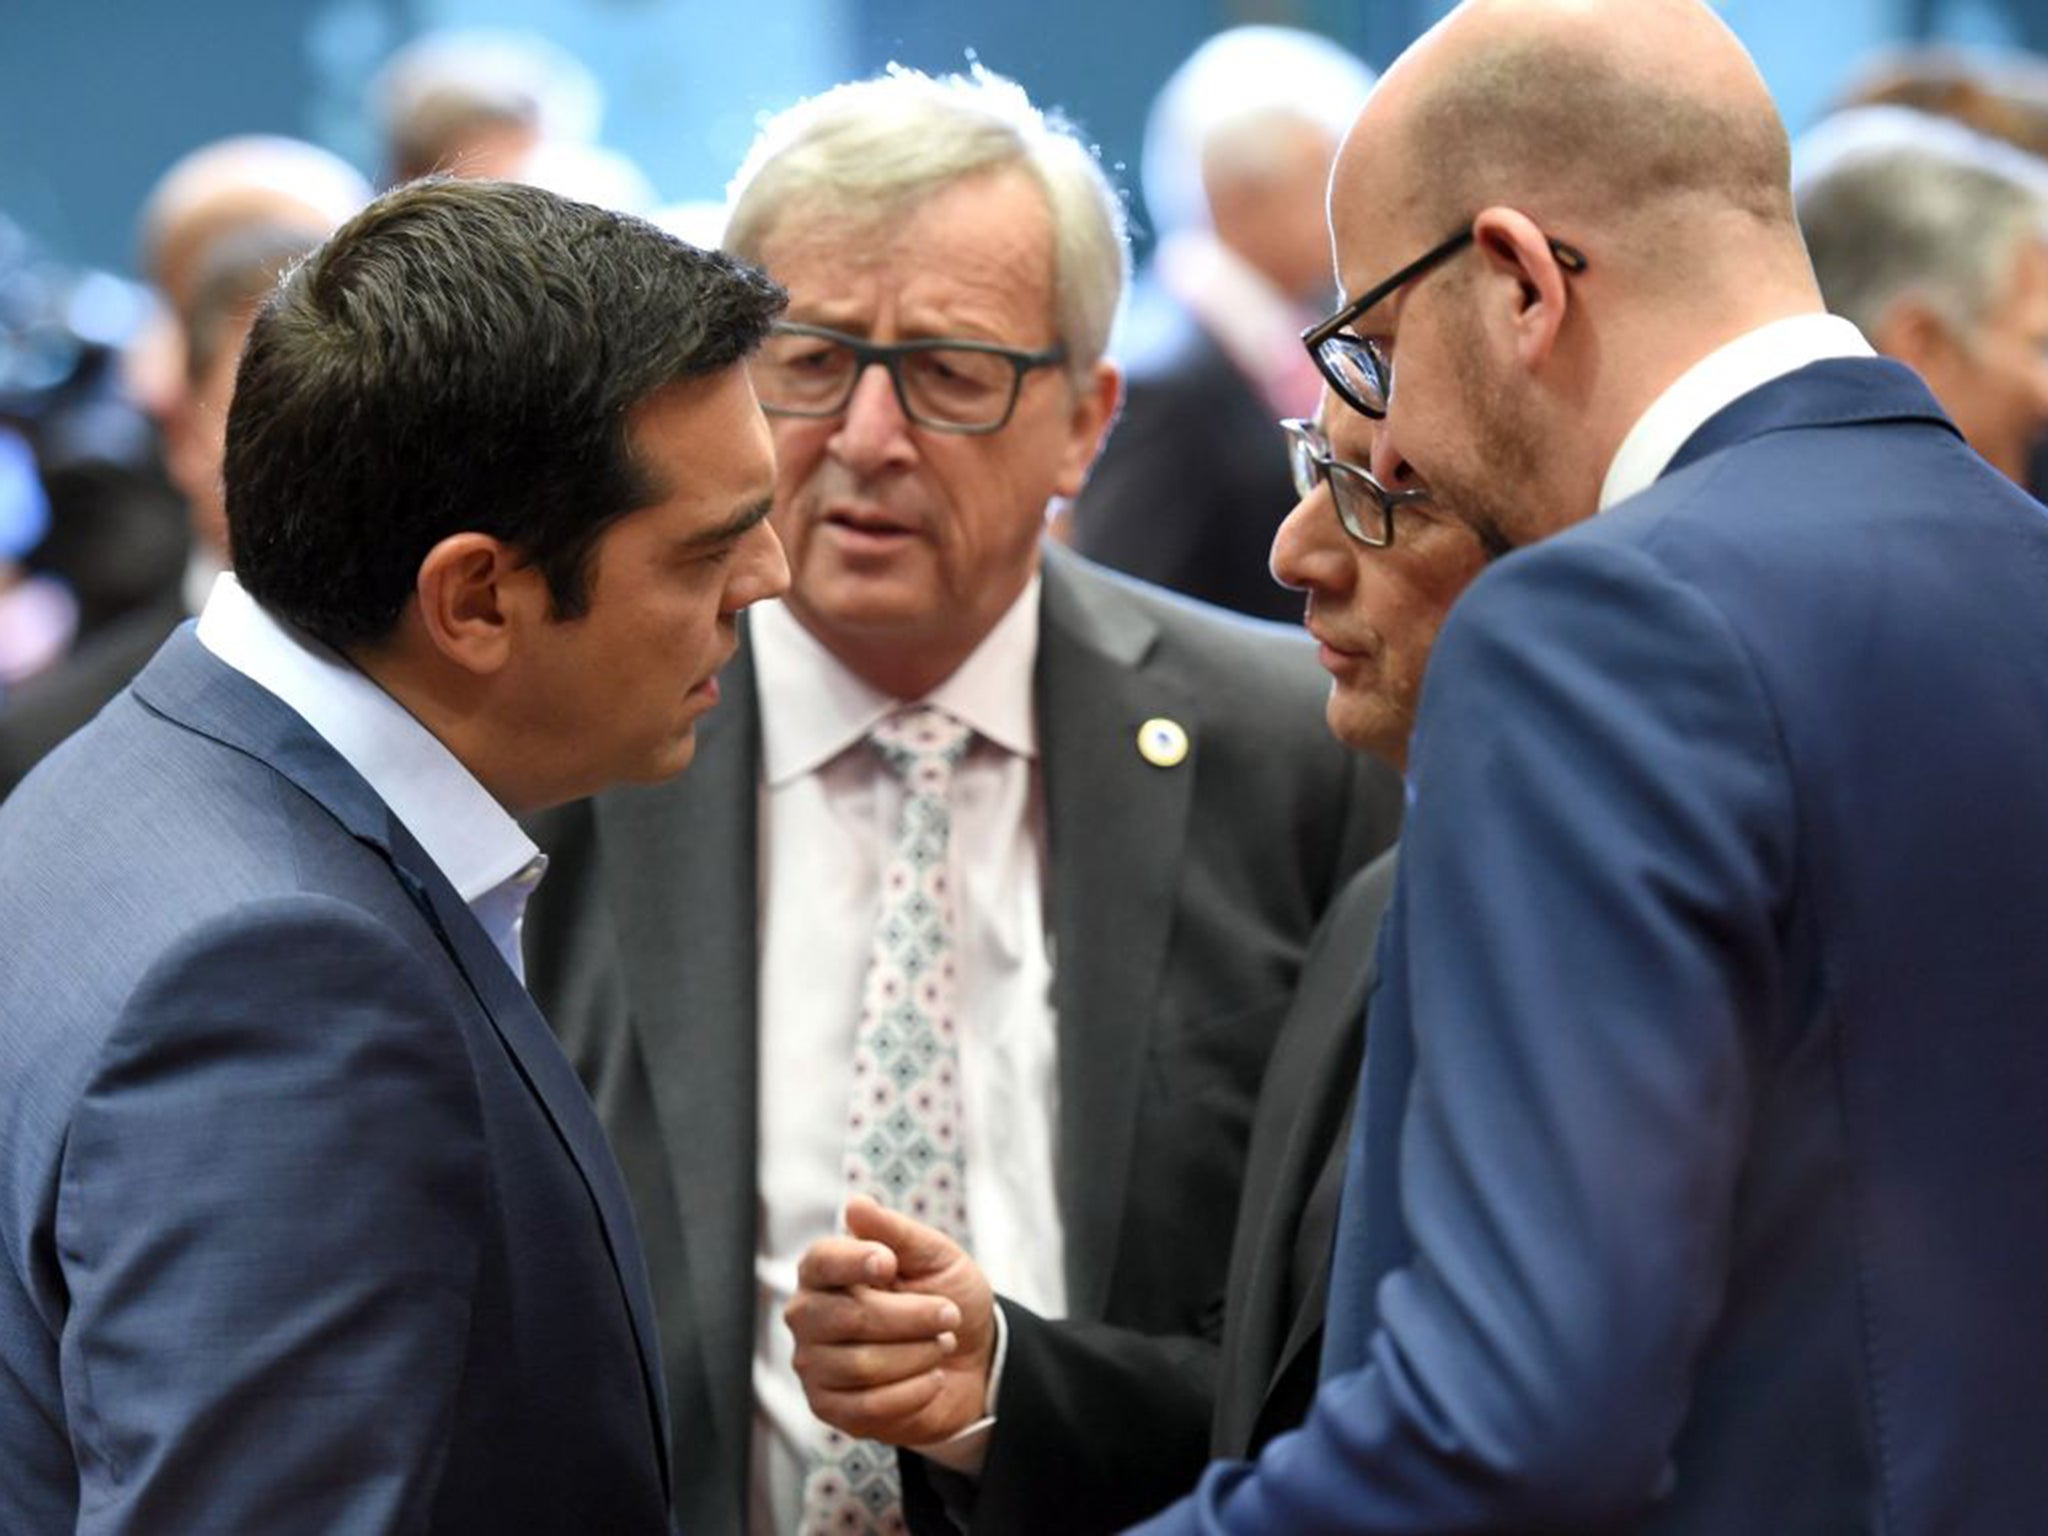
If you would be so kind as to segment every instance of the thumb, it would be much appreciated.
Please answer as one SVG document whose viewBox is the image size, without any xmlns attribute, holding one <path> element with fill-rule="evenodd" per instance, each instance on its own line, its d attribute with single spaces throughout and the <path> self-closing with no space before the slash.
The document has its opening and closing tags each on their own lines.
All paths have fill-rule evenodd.
<svg viewBox="0 0 2048 1536">
<path fill-rule="evenodd" d="M 885 1207 L 868 1196 L 855 1196 L 848 1200 L 845 1213 L 846 1227 L 850 1236 L 884 1244 L 897 1254 L 899 1279 L 906 1280 L 935 1273 L 959 1261 L 964 1255 L 958 1244 L 943 1232 Z"/>
</svg>

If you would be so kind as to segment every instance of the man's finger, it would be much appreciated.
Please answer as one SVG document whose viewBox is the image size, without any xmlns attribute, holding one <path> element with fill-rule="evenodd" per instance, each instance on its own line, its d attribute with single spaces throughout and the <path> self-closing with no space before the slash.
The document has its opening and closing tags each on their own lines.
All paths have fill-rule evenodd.
<svg viewBox="0 0 2048 1536">
<path fill-rule="evenodd" d="M 798 1268 L 798 1287 L 820 1290 L 840 1289 L 859 1285 L 888 1286 L 897 1278 L 898 1257 L 886 1244 L 845 1237 L 828 1237 L 814 1242 L 800 1258 Z"/>
<path fill-rule="evenodd" d="M 914 1342 L 817 1346 L 799 1342 L 794 1355 L 794 1367 L 808 1390 L 853 1393 L 877 1389 L 937 1370 L 958 1346 L 954 1335 L 946 1333 L 933 1338 Z"/>
<path fill-rule="evenodd" d="M 784 1320 L 800 1344 L 828 1344 L 926 1342 L 961 1327 L 960 1307 L 946 1298 L 911 1292 L 891 1292 L 861 1285 L 846 1289 L 822 1290 L 800 1288 L 785 1309 Z"/>
<path fill-rule="evenodd" d="M 896 1257 L 899 1272 L 905 1279 L 943 1269 L 963 1256 L 958 1244 L 939 1230 L 885 1207 L 867 1196 L 854 1196 L 848 1201 L 845 1212 L 846 1226 L 852 1237 L 885 1245 Z"/>
<path fill-rule="evenodd" d="M 929 1415 L 940 1399 L 944 1382 L 940 1371 L 928 1371 L 904 1381 L 861 1391 L 843 1392 L 805 1387 L 811 1410 L 820 1419 L 853 1436 L 896 1444 L 923 1444 L 952 1432 Z"/>
</svg>

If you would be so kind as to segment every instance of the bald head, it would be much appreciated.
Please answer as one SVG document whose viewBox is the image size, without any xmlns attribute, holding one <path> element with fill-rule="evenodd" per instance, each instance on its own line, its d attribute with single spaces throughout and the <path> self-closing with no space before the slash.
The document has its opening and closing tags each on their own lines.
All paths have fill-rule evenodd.
<svg viewBox="0 0 2048 1536">
<path fill-rule="evenodd" d="M 1786 134 L 1766 88 L 1745 51 L 1712 10 L 1694 0 L 1469 0 L 1417 43 L 1392 68 L 1353 133 L 1350 171 L 1370 160 L 1385 207 L 1439 235 L 1488 205 L 1510 204 L 1538 219 L 1605 233 L 1682 263 L 1690 254 L 1667 243 L 1673 227 L 1704 218 L 1745 220 L 1789 250 L 1796 246 Z"/>
<path fill-rule="evenodd" d="M 1699 0 L 1467 0 L 1390 67 L 1347 137 L 1332 178 L 1330 217 L 1342 287 L 1375 307 L 1352 315 L 1353 334 L 1399 371 L 1373 461 L 1383 484 L 1421 483 L 1503 544 L 1523 543 L 1593 512 L 1606 471 L 1629 428 L 1681 374 L 1720 347 L 1771 322 L 1823 309 L 1791 205 L 1788 139 L 1767 90 L 1740 44 Z M 1434 259 L 1386 292 L 1382 285 L 1428 252 Z"/>
</svg>

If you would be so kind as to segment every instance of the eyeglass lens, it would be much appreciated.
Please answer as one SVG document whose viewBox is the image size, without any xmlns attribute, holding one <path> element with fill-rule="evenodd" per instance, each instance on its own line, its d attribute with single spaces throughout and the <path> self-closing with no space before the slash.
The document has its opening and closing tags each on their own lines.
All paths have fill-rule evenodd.
<svg viewBox="0 0 2048 1536">
<path fill-rule="evenodd" d="M 1009 412 L 1021 378 L 1013 362 L 1002 354 L 962 348 L 916 345 L 894 352 L 879 352 L 868 360 L 845 342 L 818 336 L 774 332 L 754 358 L 753 376 L 757 394 L 764 408 L 797 415 L 833 416 L 847 404 L 866 360 L 880 362 L 891 370 L 908 413 L 916 420 L 938 426 L 987 427 L 1002 421 Z"/>
</svg>

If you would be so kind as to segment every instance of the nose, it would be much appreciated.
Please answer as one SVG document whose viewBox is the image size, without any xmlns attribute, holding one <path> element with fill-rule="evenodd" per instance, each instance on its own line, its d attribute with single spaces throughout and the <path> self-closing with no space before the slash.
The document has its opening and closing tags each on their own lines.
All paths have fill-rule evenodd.
<svg viewBox="0 0 2048 1536">
<path fill-rule="evenodd" d="M 834 453 L 854 471 L 865 474 L 913 453 L 908 421 L 887 369 L 879 363 L 871 363 L 861 371 L 831 443 Z"/>
<path fill-rule="evenodd" d="M 1277 530 L 1268 565 L 1275 580 L 1284 587 L 1304 591 L 1329 590 L 1342 576 L 1345 566 L 1340 545 L 1345 538 L 1330 499 L 1332 492 L 1327 483 L 1319 483 L 1312 493 L 1298 501 Z"/>
<path fill-rule="evenodd" d="M 1411 489 L 1419 483 L 1419 476 L 1395 443 L 1393 434 L 1383 420 L 1372 434 L 1372 445 L 1366 464 L 1381 486 L 1390 491 Z"/>
<path fill-rule="evenodd" d="M 783 545 L 771 522 L 764 519 L 743 535 L 734 566 L 732 579 L 728 582 L 722 611 L 730 615 L 760 601 L 780 596 L 790 587 L 791 575 Z"/>
</svg>

